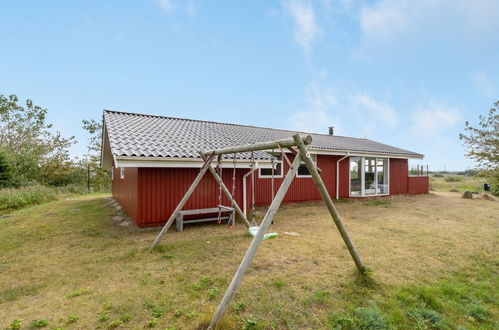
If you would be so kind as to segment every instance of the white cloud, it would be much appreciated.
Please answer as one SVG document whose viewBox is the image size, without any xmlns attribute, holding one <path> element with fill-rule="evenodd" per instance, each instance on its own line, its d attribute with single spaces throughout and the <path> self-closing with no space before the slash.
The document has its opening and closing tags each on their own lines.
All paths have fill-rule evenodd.
<svg viewBox="0 0 499 330">
<path fill-rule="evenodd" d="M 363 92 L 360 92 L 352 97 L 351 96 L 352 105 L 356 108 L 362 112 L 366 112 L 369 116 L 369 121 L 374 122 L 378 122 L 378 125 L 394 128 L 398 120 L 397 115 L 394 109 L 389 105 L 375 100 L 367 94 Z M 367 118 L 363 117 L 363 121 Z"/>
<path fill-rule="evenodd" d="M 457 108 L 443 103 L 438 103 L 432 102 L 425 106 L 418 107 L 412 114 L 411 118 L 413 126 L 412 130 L 414 135 L 426 139 L 432 139 L 448 130 L 452 128 L 461 120 L 461 116 Z"/>
<path fill-rule="evenodd" d="M 172 14 L 175 8 L 175 7 L 172 1 L 170 0 L 157 0 L 157 3 L 163 12 L 164 14 L 168 15 Z"/>
<path fill-rule="evenodd" d="M 482 0 L 478 1 L 462 0 L 381 0 L 376 3 L 363 5 L 360 11 L 360 23 L 365 35 L 372 39 L 394 39 L 398 37 L 405 37 L 409 34 L 422 34 L 427 35 L 442 34 L 456 34 L 460 36 L 467 36 L 473 39 L 481 39 L 485 36 L 495 34 L 499 24 L 499 0 Z"/>
<path fill-rule="evenodd" d="M 486 73 L 482 72 L 475 72 L 473 73 L 472 74 L 472 81 L 475 86 L 487 97 L 493 97 L 497 89 Z"/>
<path fill-rule="evenodd" d="M 306 106 L 302 109 L 292 114 L 289 119 L 290 126 L 296 130 L 308 132 L 326 133 L 327 127 L 338 124 L 338 118 L 333 118 L 332 110 L 337 104 L 336 96 L 332 88 L 328 86 L 323 88 L 314 82 L 308 86 L 306 90 Z"/>
<path fill-rule="evenodd" d="M 387 129 L 395 128 L 398 121 L 398 117 L 396 112 L 392 106 L 383 102 L 377 100 L 365 92 L 360 92 L 349 87 L 342 86 L 339 83 L 333 86 L 329 85 L 323 85 L 316 82 L 311 84 L 306 88 L 305 95 L 305 106 L 301 109 L 290 116 L 289 121 L 290 125 L 293 129 L 312 132 L 327 133 L 327 126 L 335 126 L 335 134 L 343 134 L 359 136 L 375 136 L 379 133 L 380 128 Z"/>
<path fill-rule="evenodd" d="M 199 9 L 199 6 L 192 1 L 193 0 L 188 0 L 186 4 L 185 10 L 187 14 L 191 19 L 196 17 Z"/>
<path fill-rule="evenodd" d="M 314 40 L 318 35 L 320 31 L 319 27 L 316 21 L 316 16 L 313 8 L 310 3 L 294 0 L 281 2 L 287 12 L 293 19 L 295 25 L 294 34 L 295 41 L 302 47 L 306 55 L 309 55 L 312 49 L 312 44 Z"/>
</svg>

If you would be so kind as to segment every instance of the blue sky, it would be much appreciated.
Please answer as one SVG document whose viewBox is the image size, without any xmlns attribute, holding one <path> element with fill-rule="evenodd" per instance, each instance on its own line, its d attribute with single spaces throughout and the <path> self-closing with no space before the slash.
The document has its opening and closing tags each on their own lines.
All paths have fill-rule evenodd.
<svg viewBox="0 0 499 330">
<path fill-rule="evenodd" d="M 363 1 L 348 0 L 298 1 L 206 1 L 184 0 L 86 1 L 48 1 L 1 1 L 0 6 L 0 35 L 3 45 L 0 54 L 0 94 L 16 94 L 21 98 L 28 98 L 49 110 L 49 119 L 64 135 L 75 135 L 80 142 L 71 150 L 75 156 L 86 152 L 87 136 L 81 128 L 81 118 L 101 118 L 103 108 L 120 110 L 327 133 L 327 126 L 335 126 L 337 134 L 368 138 L 426 154 L 424 163 L 435 169 L 464 169 L 473 165 L 464 155 L 458 135 L 463 129 L 465 121 L 476 122 L 479 114 L 484 114 L 499 97 L 499 1 L 427 0 L 422 1 L 400 0 Z"/>
</svg>

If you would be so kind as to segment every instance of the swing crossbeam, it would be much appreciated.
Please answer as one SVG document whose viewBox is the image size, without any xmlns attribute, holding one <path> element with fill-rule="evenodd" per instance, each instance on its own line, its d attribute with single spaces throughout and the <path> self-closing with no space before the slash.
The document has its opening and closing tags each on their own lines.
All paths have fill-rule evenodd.
<svg viewBox="0 0 499 330">
<path fill-rule="evenodd" d="M 273 149 L 282 148 L 296 147 L 296 142 L 293 138 L 284 139 L 250 144 L 245 145 L 214 150 L 206 152 L 204 154 L 216 156 L 226 154 L 242 153 L 246 152 L 257 151 L 269 150 Z M 311 144 L 312 140 L 312 135 L 300 135 L 300 138 L 305 145 Z"/>
</svg>

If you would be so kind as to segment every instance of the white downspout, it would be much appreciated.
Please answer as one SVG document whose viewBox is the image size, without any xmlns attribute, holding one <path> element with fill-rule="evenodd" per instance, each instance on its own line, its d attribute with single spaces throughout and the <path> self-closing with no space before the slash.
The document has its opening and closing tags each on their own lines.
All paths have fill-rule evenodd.
<svg viewBox="0 0 499 330">
<path fill-rule="evenodd" d="M 343 157 L 337 161 L 336 168 L 336 199 L 339 199 L 339 163 L 343 160 L 349 156 L 349 152 L 347 152 L 347 154 Z"/>
<path fill-rule="evenodd" d="M 255 167 L 253 168 L 249 171 L 243 176 L 243 212 L 245 216 L 247 216 L 247 212 L 246 193 L 246 178 L 258 169 L 258 163 L 255 163 Z"/>
</svg>

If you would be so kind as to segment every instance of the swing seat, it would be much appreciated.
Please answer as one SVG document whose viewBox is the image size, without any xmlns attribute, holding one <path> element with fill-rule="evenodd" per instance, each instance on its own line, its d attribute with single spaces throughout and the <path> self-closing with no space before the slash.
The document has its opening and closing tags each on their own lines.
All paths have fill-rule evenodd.
<svg viewBox="0 0 499 330">
<path fill-rule="evenodd" d="M 253 237 L 255 237 L 260 227 L 258 226 L 252 226 L 248 228 L 248 230 L 249 234 Z M 274 233 L 276 232 L 272 233 L 266 233 L 263 238 L 263 240 L 274 238 L 276 238 L 278 235 L 278 233 Z"/>
</svg>

